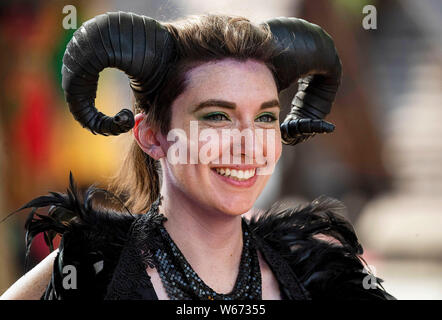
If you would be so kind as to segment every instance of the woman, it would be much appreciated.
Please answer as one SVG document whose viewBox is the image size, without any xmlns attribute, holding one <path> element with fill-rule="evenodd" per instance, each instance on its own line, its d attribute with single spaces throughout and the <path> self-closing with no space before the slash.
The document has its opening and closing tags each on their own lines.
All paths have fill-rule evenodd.
<svg viewBox="0 0 442 320">
<path fill-rule="evenodd" d="M 100 15 L 82 25 L 68 45 L 63 60 L 63 86 L 70 109 L 76 120 L 94 133 L 116 135 L 133 129 L 135 139 L 125 163 L 110 189 L 125 205 L 123 212 L 93 204 L 93 195 L 99 191 L 111 196 L 107 191 L 89 187 L 82 200 L 75 187 L 72 176 L 68 194 L 55 193 L 35 199 L 22 208 L 51 206 L 49 216 L 31 216 L 26 224 L 28 247 L 36 234 L 44 232 L 49 246 L 57 233 L 63 236 L 59 249 L 4 293 L 4 298 L 82 299 L 336 299 L 392 299 L 380 285 L 364 290 L 363 279 L 367 276 L 360 258 L 362 249 L 350 224 L 335 213 L 341 205 L 335 200 L 321 198 L 301 209 L 277 204 L 259 216 L 251 208 L 266 184 L 281 153 L 281 142 L 294 145 L 316 134 L 334 131 L 333 125 L 322 120 L 329 112 L 340 82 L 341 64 L 332 40 L 320 27 L 296 18 L 279 18 L 257 26 L 243 18 L 211 15 L 190 18 L 180 22 L 164 24 L 143 16 L 121 12 Z M 106 67 L 117 67 L 128 74 L 136 101 L 134 112 L 124 109 L 114 117 L 107 117 L 95 109 L 94 102 L 99 72 Z M 299 79 L 299 88 L 290 113 L 280 127 L 278 93 Z"/>
</svg>

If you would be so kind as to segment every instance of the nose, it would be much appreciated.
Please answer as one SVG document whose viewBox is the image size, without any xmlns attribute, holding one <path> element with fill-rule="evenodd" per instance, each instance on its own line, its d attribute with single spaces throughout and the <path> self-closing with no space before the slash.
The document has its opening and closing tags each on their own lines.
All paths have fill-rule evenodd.
<svg viewBox="0 0 442 320">
<path fill-rule="evenodd" d="M 240 121 L 234 133 L 233 140 L 231 147 L 231 153 L 233 157 L 234 164 L 243 164 L 262 165 L 266 162 L 264 158 L 266 153 L 263 135 L 263 130 L 255 127 L 253 119 L 245 119 L 247 120 Z"/>
</svg>

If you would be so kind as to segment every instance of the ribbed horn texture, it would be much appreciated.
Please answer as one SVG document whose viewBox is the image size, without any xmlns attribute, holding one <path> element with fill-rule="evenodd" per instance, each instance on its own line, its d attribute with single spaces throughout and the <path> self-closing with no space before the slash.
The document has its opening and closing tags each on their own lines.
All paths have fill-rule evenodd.
<svg viewBox="0 0 442 320">
<path fill-rule="evenodd" d="M 174 42 L 168 31 L 158 22 L 148 17 L 124 12 L 113 12 L 97 16 L 86 22 L 75 32 L 73 37 L 68 44 L 63 58 L 62 77 L 62 84 L 69 107 L 76 120 L 95 134 L 109 135 L 117 135 L 129 131 L 134 125 L 134 116 L 131 110 L 123 109 L 113 117 L 106 116 L 95 108 L 95 101 L 99 74 L 105 67 L 113 67 L 125 72 L 130 80 L 130 85 L 139 104 L 147 103 L 161 84 L 169 65 L 174 58 Z"/>
<path fill-rule="evenodd" d="M 292 102 L 292 108 L 282 124 L 281 129 L 282 140 L 285 144 L 294 145 L 303 141 L 317 133 L 328 133 L 334 131 L 334 124 L 322 120 L 330 111 L 340 83 L 342 66 L 332 39 L 323 29 L 302 19 L 294 18 L 277 18 L 265 22 L 269 25 L 277 46 L 284 51 L 273 60 L 278 80 L 279 90 L 285 89 L 298 79 L 298 90 Z"/>
</svg>

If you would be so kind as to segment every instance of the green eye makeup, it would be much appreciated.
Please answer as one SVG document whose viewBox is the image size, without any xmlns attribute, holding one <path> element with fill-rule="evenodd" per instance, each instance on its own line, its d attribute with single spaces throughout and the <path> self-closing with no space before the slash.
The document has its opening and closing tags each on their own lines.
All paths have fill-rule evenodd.
<svg viewBox="0 0 442 320">
<path fill-rule="evenodd" d="M 200 117 L 200 120 L 213 121 L 222 121 L 226 120 L 229 121 L 230 119 L 225 113 L 221 112 L 213 112 Z"/>
<path fill-rule="evenodd" d="M 228 115 L 222 112 L 212 112 L 207 114 L 200 117 L 199 116 L 199 120 L 210 121 L 218 121 L 216 122 L 223 121 L 230 121 L 230 119 Z M 266 122 L 270 123 L 275 121 L 278 119 L 277 118 L 274 113 L 269 112 L 265 112 L 267 113 L 263 113 L 256 118 L 255 117 L 255 121 L 262 122 Z"/>
<path fill-rule="evenodd" d="M 258 122 L 273 122 L 277 120 L 277 118 L 273 113 L 267 112 L 260 115 L 260 116 L 255 119 L 256 120 L 258 120 Z"/>
</svg>

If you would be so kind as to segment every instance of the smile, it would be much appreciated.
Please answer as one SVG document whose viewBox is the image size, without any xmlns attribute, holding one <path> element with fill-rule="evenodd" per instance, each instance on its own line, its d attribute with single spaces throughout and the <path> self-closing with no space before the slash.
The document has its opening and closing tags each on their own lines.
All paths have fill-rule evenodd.
<svg viewBox="0 0 442 320">
<path fill-rule="evenodd" d="M 243 187 L 247 188 L 253 186 L 257 179 L 256 168 L 253 168 L 245 170 L 235 169 L 226 167 L 224 168 L 212 168 L 211 172 L 214 172 L 216 176 L 224 182 L 237 187 Z"/>
<path fill-rule="evenodd" d="M 254 176 L 255 174 L 255 169 L 246 170 L 242 170 L 226 168 L 215 168 L 215 171 L 219 174 L 223 176 L 229 177 L 234 180 L 238 181 L 242 181 L 247 180 Z"/>
</svg>

